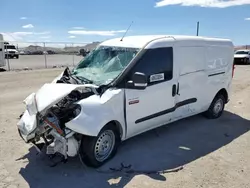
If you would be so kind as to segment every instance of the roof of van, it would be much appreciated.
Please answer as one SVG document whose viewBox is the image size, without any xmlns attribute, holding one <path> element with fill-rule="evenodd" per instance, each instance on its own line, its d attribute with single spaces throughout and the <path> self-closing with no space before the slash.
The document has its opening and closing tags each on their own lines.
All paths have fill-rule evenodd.
<svg viewBox="0 0 250 188">
<path fill-rule="evenodd" d="M 101 43 L 101 45 L 106 46 L 128 47 L 135 48 L 141 48 L 145 46 L 148 43 L 153 40 L 165 38 L 169 38 L 173 39 L 177 41 L 203 41 L 225 43 L 232 44 L 231 40 L 227 39 L 215 38 L 211 38 L 198 36 L 194 36 L 176 35 L 140 35 L 136 36 L 130 36 L 124 37 L 122 41 L 121 42 L 121 37 L 108 40 Z"/>
</svg>

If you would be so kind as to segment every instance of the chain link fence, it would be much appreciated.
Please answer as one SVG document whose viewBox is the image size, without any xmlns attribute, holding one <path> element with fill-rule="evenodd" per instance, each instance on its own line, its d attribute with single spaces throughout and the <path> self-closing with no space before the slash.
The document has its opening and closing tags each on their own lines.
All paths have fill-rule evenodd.
<svg viewBox="0 0 250 188">
<path fill-rule="evenodd" d="M 75 66 L 82 59 L 101 42 L 85 43 L 78 43 L 56 42 L 12 42 L 4 41 L 4 49 L 6 66 L 1 68 L 9 71 L 12 70 L 26 70 L 46 68 L 69 67 Z M 250 49 L 250 45 L 244 45 L 240 46 L 235 46 L 235 50 L 244 49 Z"/>
<path fill-rule="evenodd" d="M 250 49 L 250 45 L 244 45 L 240 46 L 235 46 L 235 50 L 245 50 L 243 49 L 249 50 Z"/>
<path fill-rule="evenodd" d="M 4 50 L 5 56 L 6 66 L 3 68 L 9 71 L 12 70 L 25 70 L 47 68 L 65 67 L 67 66 L 71 67 L 76 65 L 81 59 L 92 50 L 99 44 L 99 42 L 89 43 L 69 43 L 59 42 L 55 43 L 49 42 L 9 42 L 5 41 L 4 46 Z"/>
</svg>

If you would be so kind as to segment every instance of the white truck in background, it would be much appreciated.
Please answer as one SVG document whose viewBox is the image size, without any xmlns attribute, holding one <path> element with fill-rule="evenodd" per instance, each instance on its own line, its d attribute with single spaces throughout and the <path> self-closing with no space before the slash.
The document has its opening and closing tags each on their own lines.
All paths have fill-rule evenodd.
<svg viewBox="0 0 250 188">
<path fill-rule="evenodd" d="M 9 42 L 4 42 L 4 47 L 5 59 L 15 58 L 18 59 L 19 57 L 19 52 L 16 47 L 17 46 L 7 43 Z"/>
<path fill-rule="evenodd" d="M 240 64 L 244 63 L 242 64 L 248 64 L 249 66 L 250 62 L 250 50 L 248 49 L 243 49 L 235 51 L 234 58 L 234 63 L 236 64 Z"/>
<path fill-rule="evenodd" d="M 4 47 L 4 43 L 3 36 L 4 35 L 0 34 L 0 67 L 4 67 L 6 63 L 5 60 L 5 55 L 4 50 L 5 52 Z"/>
</svg>

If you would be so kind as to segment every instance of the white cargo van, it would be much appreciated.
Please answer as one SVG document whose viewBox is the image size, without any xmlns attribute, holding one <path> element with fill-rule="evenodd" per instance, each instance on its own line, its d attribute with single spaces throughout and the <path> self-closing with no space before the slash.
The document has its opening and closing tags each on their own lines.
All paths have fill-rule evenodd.
<svg viewBox="0 0 250 188">
<path fill-rule="evenodd" d="M 233 74 L 234 47 L 231 40 L 188 36 L 132 36 L 121 39 L 117 38 L 103 42 L 89 54 L 72 70 L 67 69 L 51 83 L 45 84 L 41 89 L 25 98 L 26 110 L 18 123 L 19 135 L 27 142 L 31 142 L 39 148 L 36 142 L 42 137 L 47 148 L 47 154 L 61 153 L 65 158 L 79 154 L 84 162 L 89 166 L 98 167 L 114 156 L 120 142 L 138 134 L 192 115 L 203 113 L 209 118 L 217 118 L 221 116 L 225 105 L 229 100 L 230 88 Z"/>
<path fill-rule="evenodd" d="M 5 52 L 4 47 L 4 43 L 3 36 L 4 35 L 0 34 L 0 67 L 4 67 L 6 63 L 5 60 L 5 55 L 4 50 Z"/>
</svg>

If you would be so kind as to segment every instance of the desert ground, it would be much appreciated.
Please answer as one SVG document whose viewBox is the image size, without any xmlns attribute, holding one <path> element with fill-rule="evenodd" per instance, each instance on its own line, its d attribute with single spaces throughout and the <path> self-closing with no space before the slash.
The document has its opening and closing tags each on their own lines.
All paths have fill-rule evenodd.
<svg viewBox="0 0 250 188">
<path fill-rule="evenodd" d="M 16 124 L 19 116 L 24 110 L 23 100 L 26 96 L 40 88 L 44 83 L 52 81 L 63 69 L 58 68 L 52 69 L 44 69 L 28 71 L 0 72 L 0 187 L 5 188 L 45 188 L 49 187 L 58 188 L 67 187 L 82 188 L 95 187 L 99 188 L 114 187 L 175 188 L 194 188 L 198 187 L 209 188 L 250 188 L 250 182 L 249 176 L 250 172 L 250 97 L 250 66 L 240 65 L 236 67 L 230 100 L 222 117 L 216 120 L 208 120 L 200 115 L 194 116 L 148 132 L 125 141 L 121 146 L 116 156 L 106 164 L 100 168 L 103 172 L 84 166 L 80 161 L 78 157 L 70 158 L 67 163 L 61 163 L 54 167 L 50 166 L 49 159 L 43 154 L 38 154 L 33 146 L 25 143 L 18 135 Z M 122 162 L 126 166 L 131 165 L 131 169 L 137 171 L 137 173 L 125 173 L 122 171 L 110 171 L 109 168 L 119 168 Z M 159 173 L 145 174 L 145 172 L 152 171 L 158 172 L 178 167 L 183 165 L 183 169 L 177 172 L 167 173 Z"/>
</svg>

